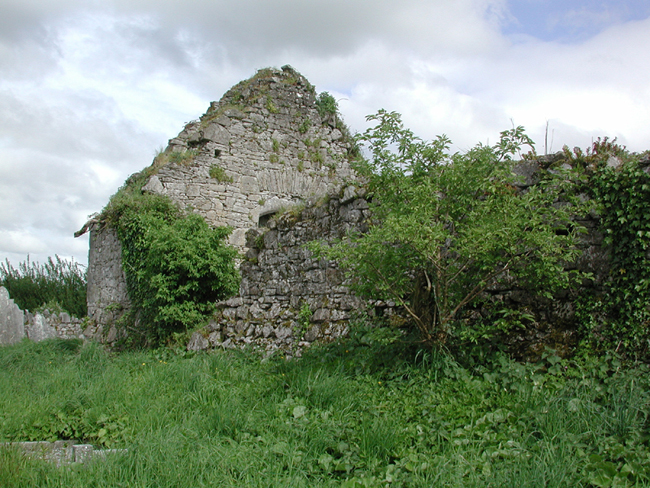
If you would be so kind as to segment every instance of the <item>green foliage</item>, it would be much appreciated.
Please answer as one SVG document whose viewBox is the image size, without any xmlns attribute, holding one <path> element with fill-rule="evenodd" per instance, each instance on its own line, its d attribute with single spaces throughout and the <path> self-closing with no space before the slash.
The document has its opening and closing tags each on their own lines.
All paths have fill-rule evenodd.
<svg viewBox="0 0 650 488">
<path fill-rule="evenodd" d="M 82 265 L 73 261 L 62 260 L 58 255 L 53 260 L 50 256 L 45 264 L 31 262 L 28 256 L 26 261 L 20 263 L 14 268 L 8 260 L 4 263 L 0 263 L 0 285 L 7 289 L 10 296 L 21 309 L 35 311 L 47 308 L 54 312 L 65 311 L 71 315 L 80 318 L 87 315 L 86 294 L 86 271 Z"/>
<path fill-rule="evenodd" d="M 444 345 L 450 337 L 456 335 L 461 312 L 473 304 L 486 289 L 518 286 L 549 298 L 554 291 L 569 286 L 571 275 L 565 269 L 565 264 L 574 260 L 578 254 L 574 244 L 578 228 L 570 219 L 579 206 L 575 199 L 569 200 L 572 205 L 554 205 L 563 187 L 563 180 L 551 178 L 523 193 L 517 190 L 512 157 L 522 146 L 533 144 L 520 127 L 504 132 L 495 148 L 479 145 L 463 154 L 447 154 L 449 140 L 442 136 L 431 142 L 422 141 L 404 127 L 398 114 L 381 111 L 367 119 L 378 122 L 358 138 L 369 149 L 371 160 L 358 164 L 358 170 L 368 179 L 374 223 L 365 235 L 353 235 L 330 248 L 315 246 L 320 252 L 340 262 L 349 276 L 355 279 L 354 289 L 366 297 L 394 300 L 406 309 L 419 334 L 420 340 L 429 345 Z"/>
<path fill-rule="evenodd" d="M 319 114 L 323 118 L 328 118 L 332 116 L 336 116 L 338 110 L 338 106 L 335 98 L 328 92 L 324 91 L 319 94 L 316 99 L 316 104 Z"/>
<path fill-rule="evenodd" d="M 183 215 L 170 199 L 162 195 L 143 194 L 137 185 L 128 183 L 114 195 L 102 213 L 103 220 L 115 228 L 122 245 L 122 260 L 132 307 L 128 314 L 123 317 L 121 325 L 129 328 L 129 341 L 141 340 L 150 345 L 165 341 L 172 333 L 188 330 L 201 324 L 214 309 L 214 302 L 235 294 L 238 288 L 239 277 L 233 263 L 238 252 L 224 242 L 231 229 L 224 227 L 213 229 L 197 214 Z"/>
<path fill-rule="evenodd" d="M 298 130 L 301 134 L 303 134 L 307 133 L 312 124 L 310 119 L 306 118 L 305 118 L 301 124 L 299 125 Z"/>
<path fill-rule="evenodd" d="M 189 149 L 181 152 L 159 152 L 156 156 L 153 163 L 152 168 L 159 168 L 167 164 L 188 165 L 194 160 L 199 153 L 198 149 Z"/>
<path fill-rule="evenodd" d="M 227 175 L 224 169 L 220 165 L 212 164 L 209 171 L 209 176 L 214 179 L 221 183 L 233 183 L 233 178 Z"/>
<path fill-rule="evenodd" d="M 269 94 L 266 99 L 266 108 L 269 112 L 273 114 L 277 114 L 279 111 L 273 100 Z"/>
<path fill-rule="evenodd" d="M 650 253 L 650 175 L 640 167 L 638 156 L 630 154 L 612 141 L 599 139 L 586 154 L 578 154 L 573 157 L 574 162 L 581 162 L 592 170 L 586 188 L 597 203 L 600 216 L 600 227 L 605 237 L 605 245 L 610 249 L 610 272 L 605 283 L 605 293 L 594 297 L 584 297 L 580 312 L 587 341 L 597 348 L 615 349 L 647 357 L 650 353 L 650 311 L 647 306 L 650 301 Z M 617 168 L 606 165 L 611 156 L 618 157 L 622 164 Z"/>
<path fill-rule="evenodd" d="M 313 313 L 308 304 L 304 302 L 298 314 L 298 323 L 300 330 L 300 336 L 304 335 L 305 332 L 310 328 L 311 324 L 311 318 Z"/>
<path fill-rule="evenodd" d="M 650 452 L 647 439 L 647 422 L 650 412 L 650 376 L 647 365 L 623 362 L 612 356 L 566 361 L 549 351 L 538 364 L 519 364 L 500 355 L 469 367 L 458 363 L 444 353 L 412 350 L 406 355 L 403 343 L 375 340 L 372 324 L 357 325 L 348 339 L 305 351 L 302 359 L 267 358 L 238 351 L 218 351 L 210 354 L 174 353 L 168 350 L 109 354 L 96 344 L 62 346 L 66 341 L 27 342 L 0 348 L 0 442 L 63 438 L 74 432 L 78 440 L 100 447 L 128 448 L 128 453 L 85 465 L 62 468 L 18 456 L 14 451 L 0 449 L 0 485 L 4 487 L 167 486 L 349 486 L 453 487 L 515 486 L 519 487 L 646 486 L 650 483 Z"/>
<path fill-rule="evenodd" d="M 224 239 L 230 234 L 230 229 L 223 227 L 213 229 L 199 216 L 195 214 L 173 218 L 174 214 L 154 212 L 144 213 L 139 209 L 134 209 L 119 222 L 118 233 L 123 247 L 122 255 L 127 278 L 127 284 L 135 315 L 144 328 L 149 341 L 155 344 L 165 340 L 170 333 L 190 329 L 199 325 L 214 311 L 214 302 L 235 294 L 238 288 L 238 274 L 234 267 L 236 251 L 225 244 Z"/>
<path fill-rule="evenodd" d="M 312 153 L 311 152 L 310 158 L 313 163 L 317 164 L 319 168 L 321 167 L 324 162 L 324 157 L 322 153 L 317 150 Z"/>
</svg>

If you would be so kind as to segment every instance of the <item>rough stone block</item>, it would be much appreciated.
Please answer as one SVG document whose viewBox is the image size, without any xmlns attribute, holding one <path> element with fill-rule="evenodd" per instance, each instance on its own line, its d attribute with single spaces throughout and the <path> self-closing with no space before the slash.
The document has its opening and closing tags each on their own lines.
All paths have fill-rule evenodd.
<svg viewBox="0 0 650 488">
<path fill-rule="evenodd" d="M 89 444 L 79 444 L 73 446 L 74 458 L 74 462 L 80 463 L 84 463 L 89 461 L 93 458 L 94 452 L 94 447 Z"/>
<path fill-rule="evenodd" d="M 191 337 L 189 342 L 187 346 L 187 351 L 198 351 L 207 349 L 209 346 L 208 338 L 207 340 L 200 332 L 195 332 Z"/>
<path fill-rule="evenodd" d="M 13 344 L 19 342 L 25 337 L 24 314 L 9 296 L 8 292 L 4 287 L 0 287 L 0 344 Z"/>
<path fill-rule="evenodd" d="M 325 322 L 329 320 L 330 320 L 330 310 L 326 308 L 320 308 L 314 312 L 311 318 L 311 322 L 318 323 Z"/>
</svg>

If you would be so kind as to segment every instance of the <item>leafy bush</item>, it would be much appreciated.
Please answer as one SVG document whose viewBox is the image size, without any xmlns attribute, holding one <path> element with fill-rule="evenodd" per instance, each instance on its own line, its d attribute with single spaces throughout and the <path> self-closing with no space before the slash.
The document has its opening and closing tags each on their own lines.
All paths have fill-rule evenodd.
<svg viewBox="0 0 650 488">
<path fill-rule="evenodd" d="M 233 295 L 238 290 L 239 276 L 233 264 L 238 252 L 224 242 L 231 230 L 225 227 L 213 229 L 197 214 L 183 215 L 168 197 L 159 195 L 143 194 L 136 187 L 127 185 L 112 198 L 104 212 L 105 219 L 116 228 L 122 247 L 122 259 L 132 308 L 124 319 L 128 326 L 149 344 L 157 344 L 166 340 L 172 333 L 185 331 L 201 324 L 214 309 L 214 301 Z"/>
<path fill-rule="evenodd" d="M 595 142 L 585 155 L 577 150 L 574 154 L 565 151 L 571 160 L 587 169 L 586 190 L 597 203 L 600 217 L 600 229 L 605 237 L 604 243 L 610 251 L 610 272 L 605 281 L 603 293 L 595 296 L 583 297 L 579 311 L 584 334 L 588 343 L 596 348 L 623 351 L 646 357 L 650 355 L 650 271 L 650 213 L 648 205 L 650 201 L 650 174 L 639 165 L 639 155 L 631 154 L 614 142 L 606 139 Z M 621 164 L 617 167 L 607 164 L 611 157 L 616 157 Z"/>
<path fill-rule="evenodd" d="M 45 264 L 30 261 L 29 257 L 15 268 L 7 259 L 5 263 L 0 263 L 0 286 L 4 286 L 8 291 L 10 296 L 21 309 L 33 311 L 46 307 L 52 309 L 61 309 L 76 317 L 83 317 L 87 315 L 86 292 L 86 269 L 78 263 L 61 259 L 58 255 L 53 260 L 50 256 Z"/>
<path fill-rule="evenodd" d="M 520 127 L 502 133 L 500 142 L 493 147 L 479 145 L 464 154 L 448 155 L 449 140 L 443 136 L 432 142 L 424 142 L 403 126 L 399 114 L 381 111 L 368 119 L 378 123 L 359 137 L 360 142 L 367 145 L 372 159 L 358 164 L 358 170 L 368 179 L 374 223 L 366 234 L 353 236 L 329 248 L 320 246 L 320 252 L 340 262 L 350 277 L 355 279 L 354 289 L 366 297 L 395 301 L 405 308 L 420 335 L 420 340 L 429 345 L 444 345 L 458 330 L 461 312 L 476 301 L 487 288 L 512 288 L 513 284 L 549 298 L 554 291 L 568 286 L 571 276 L 564 265 L 577 257 L 575 238 L 579 228 L 570 220 L 579 203 L 571 199 L 572 205 L 553 205 L 561 193 L 563 181 L 552 178 L 523 192 L 517 191 L 513 157 L 522 146 L 533 144 Z"/>
</svg>

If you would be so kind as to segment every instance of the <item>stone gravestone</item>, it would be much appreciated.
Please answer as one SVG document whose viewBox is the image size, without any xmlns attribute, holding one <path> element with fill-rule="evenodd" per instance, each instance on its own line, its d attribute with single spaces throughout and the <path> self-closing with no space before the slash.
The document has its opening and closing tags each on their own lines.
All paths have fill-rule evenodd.
<svg viewBox="0 0 650 488">
<path fill-rule="evenodd" d="M 34 342 L 39 342 L 48 339 L 57 337 L 57 331 L 41 313 L 37 313 L 33 315 L 33 320 L 28 322 L 25 328 L 27 336 Z"/>
<path fill-rule="evenodd" d="M 4 287 L 0 287 L 0 345 L 13 344 L 19 342 L 25 337 L 24 320 L 24 314 L 9 296 L 8 292 Z"/>
</svg>

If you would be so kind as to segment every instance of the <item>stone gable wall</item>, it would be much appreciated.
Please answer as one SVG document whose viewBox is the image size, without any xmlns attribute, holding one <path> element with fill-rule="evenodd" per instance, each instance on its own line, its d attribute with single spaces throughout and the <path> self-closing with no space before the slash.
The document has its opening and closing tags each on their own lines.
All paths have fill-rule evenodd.
<svg viewBox="0 0 650 488">
<path fill-rule="evenodd" d="M 347 129 L 334 114 L 319 114 L 314 89 L 305 78 L 290 67 L 285 65 L 281 70 L 267 69 L 233 87 L 198 120 L 188 123 L 178 136 L 170 140 L 166 150 L 158 155 L 148 170 L 151 174 L 142 189 L 147 192 L 169 196 L 180 208 L 198 213 L 212 226 L 228 225 L 234 228 L 229 241 L 243 253 L 247 250 L 245 234 L 248 230 L 265 224 L 272 215 L 311 198 L 337 192 L 347 182 L 355 178 L 349 163 L 349 156 L 352 146 Z M 115 322 L 124 311 L 130 307 L 124 274 L 121 265 L 121 247 L 114 230 L 98 222 L 88 224 L 91 231 L 88 276 L 88 312 L 94 324 L 94 336 L 112 342 L 116 337 Z"/>
<path fill-rule="evenodd" d="M 190 208 L 203 216 L 211 226 L 228 225 L 234 228 L 230 243 L 240 248 L 245 247 L 245 230 L 258 226 L 260 218 L 315 195 L 322 195 L 339 188 L 343 182 L 353 176 L 348 160 L 348 152 L 351 146 L 344 134 L 348 130 L 336 123 L 335 117 L 323 119 L 318 111 L 313 88 L 306 79 L 289 67 L 279 70 L 263 70 L 254 77 L 232 88 L 219 102 L 213 103 L 200 120 L 189 123 L 179 135 L 173 139 L 158 160 L 181 161 L 164 164 L 143 188 L 148 191 L 169 196 L 183 208 Z"/>
</svg>

